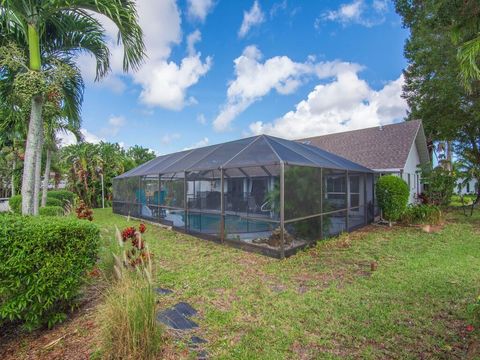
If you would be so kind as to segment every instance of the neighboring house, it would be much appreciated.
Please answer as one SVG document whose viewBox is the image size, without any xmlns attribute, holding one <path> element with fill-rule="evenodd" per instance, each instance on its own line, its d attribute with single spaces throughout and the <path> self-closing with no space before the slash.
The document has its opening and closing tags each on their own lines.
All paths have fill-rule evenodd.
<svg viewBox="0 0 480 360">
<path fill-rule="evenodd" d="M 457 181 L 457 186 L 455 190 L 456 193 L 460 195 L 472 194 L 476 194 L 478 185 L 477 180 L 475 179 L 470 180 L 467 184 L 463 184 L 464 179 L 460 179 L 458 180 Z"/>
<path fill-rule="evenodd" d="M 410 203 L 415 202 L 418 194 L 422 193 L 422 186 L 418 172 L 418 165 L 428 163 L 430 159 L 423 127 L 421 121 L 408 121 L 400 123 L 350 131 L 302 139 L 298 141 L 315 146 L 364 166 L 373 170 L 380 175 L 389 174 L 396 174 L 406 181 L 410 188 Z"/>
</svg>

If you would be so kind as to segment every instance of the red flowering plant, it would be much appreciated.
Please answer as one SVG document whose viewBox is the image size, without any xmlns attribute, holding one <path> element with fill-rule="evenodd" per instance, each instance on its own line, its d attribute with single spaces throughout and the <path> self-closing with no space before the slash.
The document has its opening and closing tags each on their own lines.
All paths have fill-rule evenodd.
<svg viewBox="0 0 480 360">
<path fill-rule="evenodd" d="M 139 265 L 149 263 L 151 259 L 151 255 L 148 251 L 144 240 L 142 235 L 146 230 L 146 225 L 142 223 L 139 226 L 138 230 L 133 226 L 127 227 L 121 231 L 120 235 L 122 242 L 122 246 L 127 246 L 124 253 L 124 262 L 123 260 L 125 266 L 137 267 Z"/>
</svg>

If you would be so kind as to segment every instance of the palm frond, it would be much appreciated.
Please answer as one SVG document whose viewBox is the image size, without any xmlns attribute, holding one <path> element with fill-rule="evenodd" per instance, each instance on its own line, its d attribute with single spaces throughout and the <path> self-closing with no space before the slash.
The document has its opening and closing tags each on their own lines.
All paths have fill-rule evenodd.
<svg viewBox="0 0 480 360">
<path fill-rule="evenodd" d="M 465 86 L 469 89 L 471 89 L 471 81 L 480 80 L 480 70 L 479 66 L 480 52 L 480 36 L 479 36 L 466 42 L 462 44 L 459 48 L 458 54 L 457 56 L 460 64 L 461 76 L 463 82 Z"/>
<path fill-rule="evenodd" d="M 41 45 L 43 53 L 53 57 L 64 56 L 75 56 L 81 53 L 88 53 L 94 57 L 96 61 L 96 77 L 98 79 L 106 75 L 110 69 L 110 52 L 104 35 L 105 30 L 98 20 L 90 16 L 86 16 L 82 15 L 77 12 L 66 11 L 57 13 L 49 18 L 45 28 L 45 43 Z"/>
<path fill-rule="evenodd" d="M 63 11 L 76 13 L 81 16 L 93 18 L 91 12 L 105 16 L 114 22 L 118 29 L 118 43 L 123 44 L 124 50 L 124 54 L 123 65 L 124 71 L 135 70 L 139 68 L 142 63 L 145 56 L 145 47 L 143 39 L 143 33 L 138 21 L 138 16 L 135 1 L 131 0 L 58 0 L 54 2 L 57 9 L 63 9 Z"/>
</svg>

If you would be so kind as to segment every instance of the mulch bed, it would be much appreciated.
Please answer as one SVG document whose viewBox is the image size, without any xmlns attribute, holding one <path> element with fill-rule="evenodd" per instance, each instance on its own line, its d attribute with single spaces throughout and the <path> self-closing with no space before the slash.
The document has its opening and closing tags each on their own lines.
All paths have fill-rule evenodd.
<svg viewBox="0 0 480 360">
<path fill-rule="evenodd" d="M 7 325 L 0 329 L 0 359 L 4 360 L 33 359 L 73 359 L 71 360 L 89 359 L 90 355 L 95 349 L 95 340 L 97 337 L 98 329 L 95 323 L 95 309 L 101 298 L 100 294 L 101 292 L 97 285 L 90 285 L 85 291 L 83 299 L 81 300 L 77 309 L 68 315 L 67 321 L 50 329 L 41 329 L 28 333 L 21 331 L 19 327 L 14 325 Z"/>
</svg>

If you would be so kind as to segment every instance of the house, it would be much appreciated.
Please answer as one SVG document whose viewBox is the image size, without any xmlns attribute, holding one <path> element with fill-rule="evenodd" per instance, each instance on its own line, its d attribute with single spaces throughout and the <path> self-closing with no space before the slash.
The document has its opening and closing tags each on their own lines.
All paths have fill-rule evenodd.
<svg viewBox="0 0 480 360">
<path fill-rule="evenodd" d="M 459 179 L 458 181 L 457 179 L 457 187 L 455 188 L 455 192 L 459 195 L 461 195 L 476 194 L 477 192 L 478 183 L 476 179 L 472 179 L 466 183 L 465 184 L 463 179 Z"/>
<path fill-rule="evenodd" d="M 305 144 L 312 145 L 374 170 L 380 176 L 386 174 L 396 174 L 406 181 L 410 189 L 409 203 L 414 203 L 417 197 L 422 191 L 422 186 L 418 172 L 418 165 L 429 163 L 430 159 L 423 127 L 421 121 L 407 121 L 400 123 L 318 136 L 297 140 Z"/>
</svg>

